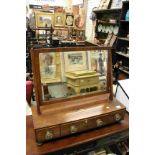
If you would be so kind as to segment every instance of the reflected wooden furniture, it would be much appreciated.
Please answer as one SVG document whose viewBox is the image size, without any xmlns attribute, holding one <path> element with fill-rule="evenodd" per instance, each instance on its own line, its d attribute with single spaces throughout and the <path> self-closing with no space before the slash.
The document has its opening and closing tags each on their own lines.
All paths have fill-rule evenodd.
<svg viewBox="0 0 155 155">
<path fill-rule="evenodd" d="M 65 138 L 56 140 L 52 142 L 45 143 L 41 146 L 37 146 L 36 144 L 35 137 L 34 125 L 33 124 L 32 116 L 27 116 L 26 119 L 26 155 L 38 155 L 43 154 L 52 153 L 52 155 L 64 154 L 66 153 L 67 154 L 75 152 L 81 151 L 84 149 L 89 151 L 90 148 L 90 151 L 98 144 L 96 143 L 102 140 L 103 144 L 104 143 L 103 145 L 108 145 L 122 140 L 126 138 L 128 138 L 129 130 L 129 119 L 128 114 L 125 114 L 124 120 L 123 120 L 119 123 L 114 124 L 101 128 L 94 130 L 89 131 L 84 133 L 79 133 L 78 135 L 74 135 L 66 137 Z"/>
<path fill-rule="evenodd" d="M 67 81 L 67 86 L 72 88 L 76 93 L 76 94 L 80 94 L 82 91 L 85 92 L 89 92 L 96 91 L 100 89 L 99 73 L 94 72 L 96 71 L 91 71 L 84 70 L 80 71 L 74 71 L 66 73 Z"/>
<path fill-rule="evenodd" d="M 32 62 L 33 66 L 34 79 L 34 83 L 36 95 L 36 99 L 37 105 L 33 106 L 32 109 L 33 121 L 35 133 L 36 141 L 37 143 L 41 143 L 47 141 L 74 134 L 90 130 L 91 129 L 102 127 L 114 123 L 119 122 L 124 119 L 125 111 L 125 107 L 118 101 L 113 97 L 112 84 L 112 72 L 111 51 L 111 47 L 100 47 L 96 45 L 86 42 L 86 46 L 78 47 L 72 47 L 50 48 L 41 48 L 31 49 Z M 41 85 L 42 85 L 41 80 L 39 60 L 39 53 L 58 52 L 65 52 L 74 51 L 78 52 L 85 51 L 93 51 L 95 50 L 108 50 L 108 55 L 107 84 L 106 88 L 107 88 L 106 92 L 98 92 L 80 96 L 76 96 L 67 98 L 44 101 L 42 98 L 42 94 Z"/>
</svg>

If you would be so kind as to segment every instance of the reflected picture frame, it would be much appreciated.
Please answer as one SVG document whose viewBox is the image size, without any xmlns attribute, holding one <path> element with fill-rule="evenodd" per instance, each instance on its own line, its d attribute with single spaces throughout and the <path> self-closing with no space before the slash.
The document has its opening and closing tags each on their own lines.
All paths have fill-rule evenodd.
<svg viewBox="0 0 155 155">
<path fill-rule="evenodd" d="M 76 52 L 70 52 L 64 53 L 64 68 L 65 72 L 68 72 L 78 70 L 84 70 L 88 69 L 88 61 L 87 61 L 88 59 L 87 52 L 83 51 L 80 51 Z"/>
<path fill-rule="evenodd" d="M 61 80 L 61 60 L 60 56 L 61 57 L 60 53 L 57 53 L 52 52 L 48 53 L 40 53 L 39 56 L 39 63 L 40 69 L 41 83 L 51 83 L 60 82 Z"/>
</svg>

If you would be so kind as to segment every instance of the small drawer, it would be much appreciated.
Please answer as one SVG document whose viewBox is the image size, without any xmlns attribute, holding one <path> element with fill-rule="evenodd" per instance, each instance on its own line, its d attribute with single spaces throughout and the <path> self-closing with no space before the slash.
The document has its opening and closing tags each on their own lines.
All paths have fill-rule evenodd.
<svg viewBox="0 0 155 155">
<path fill-rule="evenodd" d="M 54 126 L 56 127 L 52 127 L 41 129 L 37 129 L 36 132 L 36 138 L 38 142 L 41 142 L 49 140 L 60 137 L 60 127 L 58 126 Z"/>
<path fill-rule="evenodd" d="M 85 131 L 87 128 L 87 120 L 80 120 L 82 121 L 78 121 L 74 122 L 61 125 L 61 136 L 69 135 L 72 134 L 77 133 L 83 131 Z"/>
<path fill-rule="evenodd" d="M 85 86 L 83 85 L 95 84 L 99 83 L 99 77 L 91 77 L 93 78 L 88 78 L 80 79 L 80 85 L 83 86 L 81 85 Z"/>
<path fill-rule="evenodd" d="M 87 124 L 87 128 L 90 129 L 91 129 L 104 126 L 111 123 L 115 122 L 112 115 L 99 115 L 101 116 L 94 117 L 89 119 Z"/>
<path fill-rule="evenodd" d="M 71 84 L 75 86 L 79 86 L 80 85 L 79 81 L 81 80 L 77 79 L 72 79 L 68 78 L 67 81 L 67 83 Z"/>
</svg>

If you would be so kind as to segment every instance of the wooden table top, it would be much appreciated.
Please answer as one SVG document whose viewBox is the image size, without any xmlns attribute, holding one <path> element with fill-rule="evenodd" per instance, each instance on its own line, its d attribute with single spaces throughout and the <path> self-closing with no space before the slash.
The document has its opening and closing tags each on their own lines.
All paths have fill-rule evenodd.
<svg viewBox="0 0 155 155">
<path fill-rule="evenodd" d="M 84 133 L 79 133 L 81 134 L 71 136 L 61 139 L 55 140 L 51 142 L 45 143 L 43 145 L 39 146 L 37 146 L 35 139 L 35 135 L 34 131 L 33 126 L 32 116 L 27 116 L 26 119 L 26 155 L 36 155 L 54 152 L 60 150 L 68 148 L 85 143 L 99 139 L 104 138 L 108 136 L 112 136 L 112 135 L 126 131 L 130 130 L 129 129 L 129 119 L 128 114 L 126 114 L 124 120 L 119 123 L 114 124 L 112 125 L 106 126 L 102 128 L 94 130 L 89 131 Z"/>
</svg>

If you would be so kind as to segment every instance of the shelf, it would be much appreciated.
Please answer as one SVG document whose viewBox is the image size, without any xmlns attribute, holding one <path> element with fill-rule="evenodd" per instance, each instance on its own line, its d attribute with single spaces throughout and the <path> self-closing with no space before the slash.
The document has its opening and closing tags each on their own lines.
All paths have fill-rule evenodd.
<svg viewBox="0 0 155 155">
<path fill-rule="evenodd" d="M 105 21 L 99 20 L 96 21 L 99 23 L 101 23 L 109 25 L 119 25 L 119 23 L 118 22 L 114 23 Z"/>
<path fill-rule="evenodd" d="M 39 28 L 34 28 L 31 30 L 46 30 L 50 31 L 52 29 L 50 28 L 41 27 Z"/>
<path fill-rule="evenodd" d="M 105 13 L 116 12 L 120 12 L 122 10 L 120 9 L 95 9 L 97 10 L 93 10 L 93 12 L 98 13 Z"/>
<path fill-rule="evenodd" d="M 129 74 L 129 71 L 127 71 L 123 69 L 119 68 L 119 70 L 125 73 Z"/>
<path fill-rule="evenodd" d="M 129 54 L 125 54 L 122 52 L 114 52 L 117 54 L 123 56 L 127 58 L 129 58 Z"/>
<path fill-rule="evenodd" d="M 126 41 L 129 41 L 129 38 L 121 37 L 117 37 L 118 39 Z"/>
<path fill-rule="evenodd" d="M 120 20 L 120 22 L 125 23 L 129 23 L 129 21 L 124 20 Z"/>
</svg>

